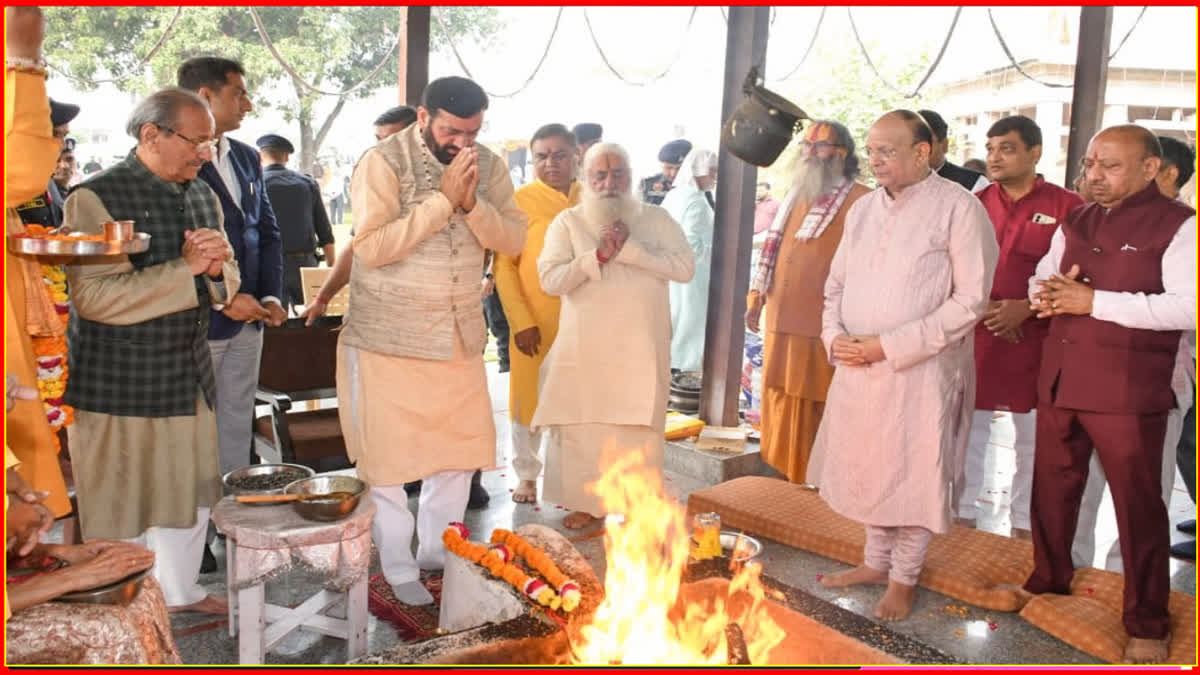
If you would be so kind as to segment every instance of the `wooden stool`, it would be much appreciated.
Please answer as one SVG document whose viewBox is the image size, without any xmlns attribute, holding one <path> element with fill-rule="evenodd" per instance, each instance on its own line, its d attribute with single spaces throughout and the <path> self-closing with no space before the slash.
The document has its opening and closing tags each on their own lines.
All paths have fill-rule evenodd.
<svg viewBox="0 0 1200 675">
<path fill-rule="evenodd" d="M 347 640 L 347 662 L 363 656 L 367 645 L 367 590 L 371 543 L 370 529 L 376 507 L 365 493 L 356 509 L 347 519 L 326 523 L 303 520 L 290 504 L 259 506 L 239 504 L 227 496 L 214 507 L 212 517 L 217 529 L 226 535 L 226 552 L 230 635 L 239 639 L 239 662 L 244 665 L 263 663 L 263 658 L 294 630 L 301 628 Z M 268 604 L 265 600 L 265 586 L 268 576 L 280 569 L 289 567 L 293 560 L 299 560 L 314 568 L 328 572 L 335 590 L 326 587 L 294 608 Z"/>
</svg>

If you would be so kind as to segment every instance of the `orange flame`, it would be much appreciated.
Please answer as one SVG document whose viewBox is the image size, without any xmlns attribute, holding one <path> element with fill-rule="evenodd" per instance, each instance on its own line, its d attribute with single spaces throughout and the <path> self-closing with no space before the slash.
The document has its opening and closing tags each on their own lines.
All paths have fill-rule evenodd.
<svg viewBox="0 0 1200 675">
<path fill-rule="evenodd" d="M 689 529 L 684 507 L 664 493 L 660 472 L 644 465 L 641 452 L 625 452 L 589 490 L 600 496 L 608 513 L 622 515 L 624 519 L 609 517 L 605 534 L 606 561 L 605 598 L 589 624 L 581 629 L 582 643 L 574 646 L 577 661 L 589 664 L 690 665 L 727 663 L 726 625 L 735 621 L 745 634 L 751 664 L 768 664 L 770 651 L 783 640 L 785 633 L 768 614 L 766 592 L 759 578 L 761 567 L 752 563 L 736 574 L 725 597 L 689 598 L 681 580 L 689 556 Z"/>
</svg>

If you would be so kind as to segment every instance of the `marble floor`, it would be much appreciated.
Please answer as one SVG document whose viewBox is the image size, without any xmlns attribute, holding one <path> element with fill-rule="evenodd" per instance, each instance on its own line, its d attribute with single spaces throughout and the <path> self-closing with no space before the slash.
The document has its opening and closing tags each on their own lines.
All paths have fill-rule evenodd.
<svg viewBox="0 0 1200 675">
<path fill-rule="evenodd" d="M 911 617 L 889 627 L 964 662 L 983 664 L 1089 664 L 1097 661 L 1026 623 L 1017 615 L 965 607 L 944 596 L 923 589 Z M 499 374 L 494 363 L 489 363 L 489 383 L 493 396 L 499 440 L 495 468 L 484 473 L 484 484 L 493 498 L 485 509 L 467 512 L 466 523 L 474 532 L 488 532 L 497 527 L 513 528 L 526 523 L 541 523 L 561 530 L 562 511 L 551 504 L 517 505 L 508 497 L 517 480 L 508 466 L 507 422 L 507 375 Z M 817 575 L 845 567 L 839 563 L 767 540 L 763 546 L 764 573 L 859 615 L 868 616 L 883 590 L 872 588 L 833 591 L 818 584 Z M 237 647 L 222 616 L 174 615 L 172 623 L 185 664 L 236 664 Z M 345 642 L 317 634 L 297 630 L 266 658 L 267 664 L 333 664 L 345 662 Z M 979 526 L 995 532 L 1007 532 L 1007 494 L 1001 486 L 1012 472 L 1011 452 L 1000 447 L 991 461 Z M 268 584 L 268 602 L 291 605 L 315 591 L 319 580 L 297 569 Z M 398 644 L 394 629 L 371 616 L 368 628 L 368 652 L 376 652 Z M 1195 565 L 1172 560 L 1172 589 L 1195 595 Z M 603 538 L 597 536 L 580 540 L 575 545 L 601 576 L 604 572 Z M 1194 507 L 1180 483 L 1170 508 L 1172 523 L 1195 515 Z M 707 486 L 685 476 L 668 474 L 667 489 L 683 501 L 690 492 Z M 216 573 L 202 575 L 201 582 L 213 593 L 224 594 L 224 555 L 218 542 L 216 552 L 220 567 Z M 1102 517 L 1096 550 L 1108 550 L 1105 540 L 1115 538 L 1115 525 Z M 417 506 L 415 498 L 409 505 L 415 511 Z M 1184 538 L 1172 529 L 1173 538 Z M 376 556 L 373 572 L 379 568 Z"/>
</svg>

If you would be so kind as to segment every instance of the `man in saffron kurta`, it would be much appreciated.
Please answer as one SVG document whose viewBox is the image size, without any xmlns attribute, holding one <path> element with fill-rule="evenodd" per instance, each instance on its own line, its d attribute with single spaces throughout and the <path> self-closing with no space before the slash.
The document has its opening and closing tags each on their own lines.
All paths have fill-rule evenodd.
<svg viewBox="0 0 1200 675">
<path fill-rule="evenodd" d="M 974 334 L 977 387 L 974 413 L 965 462 L 965 478 L 956 497 L 959 523 L 974 528 L 977 498 L 981 496 L 986 460 L 993 434 L 1006 427 L 1011 430 L 1017 466 L 1011 481 L 1011 536 L 1029 539 L 1029 507 L 1034 458 L 1036 380 L 1048 322 L 1034 318 L 1027 299 L 1027 283 L 1038 261 L 1049 249 L 1051 238 L 1071 210 L 1083 202 L 1079 195 L 1045 181 L 1035 170 L 1042 151 L 1042 131 L 1032 119 L 1018 115 L 1000 119 L 989 128 L 987 144 L 991 183 L 977 194 L 992 220 L 1000 251 L 988 307 Z"/>
<path fill-rule="evenodd" d="M 1170 386 L 1183 331 L 1196 328 L 1196 211 L 1161 194 L 1154 181 L 1161 164 L 1162 148 L 1152 133 L 1136 124 L 1107 128 L 1092 139 L 1084 160 L 1088 187 L 1095 202 L 1071 211 L 1030 283 L 1030 295 L 1041 317 L 1052 317 L 1038 381 L 1037 444 L 1033 483 L 1032 524 L 1035 569 L 1023 588 L 1030 593 L 1069 593 L 1074 571 L 1071 548 L 1093 446 L 1103 467 L 1112 493 L 1125 573 L 1123 624 L 1130 637 L 1124 652 L 1127 663 L 1162 663 L 1169 654 L 1169 522 L 1159 486 L 1168 413 L 1178 402 Z"/>
<path fill-rule="evenodd" d="M 418 606 L 434 602 L 419 580 L 419 568 L 440 569 L 446 557 L 441 535 L 449 522 L 463 519 L 473 472 L 495 462 L 495 430 L 482 355 L 486 337 L 479 286 L 485 248 L 516 256 L 523 246 L 526 219 L 514 202 L 512 181 L 501 158 L 475 143 L 489 99 L 477 84 L 462 77 L 447 77 L 429 83 L 418 111 L 418 123 L 388 137 L 363 154 L 351 180 L 356 229 L 352 245 L 351 307 L 339 340 L 337 376 L 340 420 L 350 459 L 356 463 L 359 477 L 369 484 L 378 511 L 371 529 L 384 575 L 400 602 Z M 403 484 L 422 479 L 418 520 L 413 518 Z M 415 526 L 419 542 L 416 560 L 411 551 Z"/>
<path fill-rule="evenodd" d="M 33 68 L 20 69 L 8 66 L 5 76 L 5 219 L 7 234 L 22 233 L 24 227 L 15 207 L 44 192 L 61 148 L 61 141 L 52 134 L 49 100 L 45 91 L 46 73 Z M 5 418 L 6 443 L 12 447 L 20 463 L 17 469 L 34 490 L 48 492 L 45 504 L 56 517 L 69 514 L 71 508 L 58 459 L 58 450 L 41 400 L 19 400 Z M 5 248 L 5 373 L 16 376 L 22 385 L 32 387 L 36 385 L 36 360 L 28 328 L 31 306 L 46 309 L 39 313 L 58 322 L 48 299 L 40 298 L 45 294 L 40 266 L 36 258 L 17 255 Z M 32 65 L 40 61 L 44 21 L 37 7 L 7 7 L 6 44 L 8 59 L 27 59 Z"/>
<path fill-rule="evenodd" d="M 578 163 L 576 141 L 573 134 L 560 124 L 549 124 L 537 129 L 530 142 L 536 180 L 516 191 L 514 199 L 529 221 L 524 250 L 517 256 L 497 255 L 494 267 L 495 283 L 511 330 L 509 396 L 512 461 L 520 483 L 511 497 L 515 502 L 524 503 L 537 501 L 537 480 L 543 466 L 539 457 L 542 434 L 533 432 L 530 427 L 537 404 L 539 369 L 557 334 L 560 304 L 559 298 L 543 292 L 538 276 L 537 261 L 543 249 L 547 228 L 560 212 L 578 203 L 580 188 L 574 177 Z"/>
<path fill-rule="evenodd" d="M 845 232 L 827 277 L 822 337 L 836 366 L 809 473 L 834 511 L 866 524 L 864 565 L 823 579 L 824 586 L 887 583 L 887 591 L 875 608 L 875 616 L 886 621 L 904 618 L 912 610 L 917 582 L 932 535 L 949 531 L 951 503 L 973 411 L 974 378 L 972 332 L 985 307 L 997 256 L 995 237 L 985 210 L 975 196 L 929 170 L 928 156 L 933 133 L 917 114 L 903 109 L 886 114 L 870 128 L 865 151 L 880 187 L 856 202 L 847 215 Z"/>
<path fill-rule="evenodd" d="M 642 453 L 642 465 L 661 474 L 670 369 L 670 329 L 668 281 L 685 282 L 693 275 L 693 253 L 680 227 L 663 208 L 634 200 L 628 155 L 614 143 L 596 143 L 584 157 L 585 185 L 581 205 L 561 212 L 551 224 L 537 265 L 543 290 L 562 299 L 559 335 L 543 366 L 539 403 L 533 419 L 533 428 L 550 427 L 544 483 L 545 498 L 571 510 L 564 522 L 567 528 L 583 528 L 605 513 L 602 499 L 589 489 L 617 461 L 633 453 Z"/>
<path fill-rule="evenodd" d="M 806 483 L 808 463 L 834 370 L 820 338 L 825 283 L 831 261 L 842 237 L 845 218 L 850 206 L 870 190 L 854 180 L 859 172 L 851 132 L 838 122 L 820 121 L 806 129 L 794 182 L 770 227 L 747 299 L 746 327 L 757 333 L 762 312 L 766 308 L 763 359 L 762 458 L 794 483 Z"/>
</svg>

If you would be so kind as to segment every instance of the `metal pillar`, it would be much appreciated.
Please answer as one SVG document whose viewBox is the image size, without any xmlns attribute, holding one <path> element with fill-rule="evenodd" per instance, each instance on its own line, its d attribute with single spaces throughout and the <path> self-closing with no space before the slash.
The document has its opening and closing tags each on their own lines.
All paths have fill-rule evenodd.
<svg viewBox="0 0 1200 675">
<path fill-rule="evenodd" d="M 1077 56 L 1074 74 L 1074 84 L 1065 180 L 1067 186 L 1071 186 L 1079 172 L 1079 164 L 1086 151 L 1092 137 L 1100 130 L 1104 113 L 1112 21 L 1112 7 L 1100 6 L 1085 6 L 1081 9 Z"/>
<path fill-rule="evenodd" d="M 400 7 L 400 31 L 403 36 L 398 52 L 398 88 L 399 104 L 415 106 L 420 103 L 421 97 L 429 79 L 429 58 L 431 19 L 431 8 L 427 6 Z"/>
<path fill-rule="evenodd" d="M 730 426 L 738 424 L 738 402 L 743 364 L 745 297 L 749 284 L 755 189 L 757 168 L 721 151 L 719 159 L 713 250 L 709 295 L 700 415 L 708 424 Z M 745 97 L 741 87 L 752 65 L 765 66 L 770 8 L 765 6 L 730 6 L 728 10 L 727 38 L 721 122 L 728 118 Z"/>
</svg>

